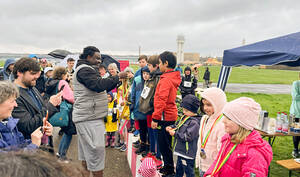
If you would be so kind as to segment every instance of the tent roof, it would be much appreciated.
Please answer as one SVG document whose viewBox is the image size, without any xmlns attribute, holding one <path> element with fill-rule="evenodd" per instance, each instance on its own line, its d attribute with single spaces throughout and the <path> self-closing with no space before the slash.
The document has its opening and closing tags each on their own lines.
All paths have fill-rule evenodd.
<svg viewBox="0 0 300 177">
<path fill-rule="evenodd" d="M 270 65 L 281 64 L 291 66 L 300 66 L 300 32 L 295 33 L 267 40 L 251 44 L 240 47 L 227 50 L 224 51 L 223 62 L 223 66 L 233 66 L 244 65 L 248 66 L 261 65 Z"/>
</svg>

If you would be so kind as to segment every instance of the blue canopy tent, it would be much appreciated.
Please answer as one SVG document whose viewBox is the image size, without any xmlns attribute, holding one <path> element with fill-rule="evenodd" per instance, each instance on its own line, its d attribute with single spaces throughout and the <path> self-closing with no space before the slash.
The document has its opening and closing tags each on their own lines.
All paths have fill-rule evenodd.
<svg viewBox="0 0 300 177">
<path fill-rule="evenodd" d="M 220 89 L 225 90 L 227 81 L 229 77 L 231 71 L 231 67 L 236 66 L 244 65 L 248 66 L 263 65 L 275 65 L 300 66 L 300 32 L 295 33 L 267 40 L 251 44 L 240 47 L 227 50 L 224 50 L 222 67 L 220 73 L 217 87 L 222 88 Z"/>
</svg>

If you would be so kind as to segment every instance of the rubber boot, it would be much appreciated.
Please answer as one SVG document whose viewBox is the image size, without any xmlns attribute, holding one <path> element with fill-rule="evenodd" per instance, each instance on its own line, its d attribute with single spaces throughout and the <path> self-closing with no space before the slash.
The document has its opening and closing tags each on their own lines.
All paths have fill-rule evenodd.
<svg viewBox="0 0 300 177">
<path fill-rule="evenodd" d="M 105 147 L 109 147 L 110 145 L 110 136 L 108 135 L 106 135 L 106 142 Z"/>
<path fill-rule="evenodd" d="M 115 145 L 115 136 L 112 136 L 111 139 L 111 143 L 110 145 L 113 149 Z"/>
</svg>

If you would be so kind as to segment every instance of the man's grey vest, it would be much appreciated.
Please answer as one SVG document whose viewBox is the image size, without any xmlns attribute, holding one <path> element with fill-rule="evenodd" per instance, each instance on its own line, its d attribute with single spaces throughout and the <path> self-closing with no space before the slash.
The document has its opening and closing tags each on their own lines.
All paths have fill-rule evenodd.
<svg viewBox="0 0 300 177">
<path fill-rule="evenodd" d="M 95 69 L 89 65 L 83 64 L 79 66 L 78 66 L 75 71 L 73 75 L 73 79 L 74 95 L 75 101 L 73 107 L 73 122 L 76 123 L 86 121 L 94 120 L 106 117 L 107 115 L 108 108 L 106 107 L 108 106 L 107 95 L 106 91 L 105 91 L 98 93 L 87 88 L 81 83 L 77 80 L 77 73 L 81 68 L 88 67 L 92 69 Z"/>
</svg>

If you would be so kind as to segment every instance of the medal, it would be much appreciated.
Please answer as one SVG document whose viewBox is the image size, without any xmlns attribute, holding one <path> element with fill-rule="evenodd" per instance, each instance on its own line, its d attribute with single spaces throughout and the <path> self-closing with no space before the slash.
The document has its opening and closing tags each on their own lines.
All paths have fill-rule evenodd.
<svg viewBox="0 0 300 177">
<path fill-rule="evenodd" d="M 204 150 L 205 149 L 201 149 L 200 156 L 202 159 L 206 159 L 206 154 Z"/>
</svg>

